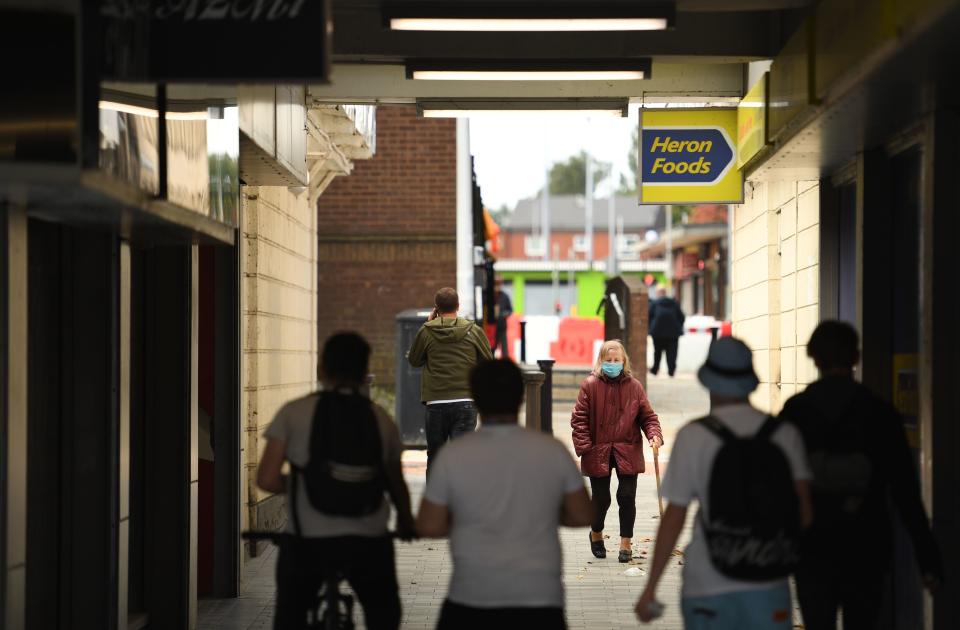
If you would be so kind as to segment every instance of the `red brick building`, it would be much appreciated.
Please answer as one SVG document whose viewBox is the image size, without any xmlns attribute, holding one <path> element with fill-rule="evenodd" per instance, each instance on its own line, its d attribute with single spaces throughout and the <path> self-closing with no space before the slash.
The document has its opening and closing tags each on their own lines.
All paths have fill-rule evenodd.
<svg viewBox="0 0 960 630">
<path fill-rule="evenodd" d="M 730 306 L 728 298 L 729 272 L 729 244 L 728 206 L 723 204 L 702 204 L 691 207 L 685 222 L 673 225 L 670 257 L 673 270 L 674 294 L 687 314 L 703 314 L 725 321 L 730 315 Z M 663 257 L 666 246 L 666 238 L 662 235 L 657 241 L 641 244 L 641 257 L 648 258 Z"/>
<path fill-rule="evenodd" d="M 586 212 L 584 197 L 579 195 L 550 196 L 549 203 L 550 227 L 550 247 L 548 252 L 540 236 L 542 220 L 542 200 L 538 198 L 522 199 L 504 224 L 500 239 L 501 247 L 498 257 L 505 260 L 542 259 L 545 253 L 556 253 L 559 260 L 584 260 L 587 254 L 587 245 L 585 232 Z M 615 229 L 620 236 L 619 259 L 635 259 L 634 244 L 641 242 L 649 230 L 661 231 L 666 219 L 661 206 L 651 205 L 639 206 L 635 196 L 621 195 L 614 199 Z M 609 253 L 609 236 L 608 232 L 609 198 L 594 199 L 593 208 L 593 260 L 605 260 Z"/>
<path fill-rule="evenodd" d="M 435 292 L 441 286 L 456 286 L 456 121 L 451 119 L 427 119 L 418 117 L 414 106 L 382 106 L 377 109 L 377 153 L 372 159 L 357 163 L 351 177 L 336 179 L 318 200 L 319 234 L 318 326 L 320 343 L 332 333 L 349 329 L 363 334 L 373 347 L 371 368 L 378 384 L 390 386 L 394 383 L 395 341 L 395 315 L 405 309 L 432 305 Z"/>
</svg>

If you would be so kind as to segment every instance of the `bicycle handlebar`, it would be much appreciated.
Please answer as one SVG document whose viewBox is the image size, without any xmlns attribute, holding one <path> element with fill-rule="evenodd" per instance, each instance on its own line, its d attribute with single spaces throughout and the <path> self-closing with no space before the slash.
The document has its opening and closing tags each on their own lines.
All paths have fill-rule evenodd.
<svg viewBox="0 0 960 630">
<path fill-rule="evenodd" d="M 298 536 L 289 532 L 269 530 L 249 530 L 241 533 L 241 538 L 251 541 L 259 541 L 266 540 L 275 544 L 279 544 L 284 541 L 297 540 Z M 400 538 L 398 532 L 394 531 L 388 531 L 387 536 L 392 539 Z"/>
</svg>

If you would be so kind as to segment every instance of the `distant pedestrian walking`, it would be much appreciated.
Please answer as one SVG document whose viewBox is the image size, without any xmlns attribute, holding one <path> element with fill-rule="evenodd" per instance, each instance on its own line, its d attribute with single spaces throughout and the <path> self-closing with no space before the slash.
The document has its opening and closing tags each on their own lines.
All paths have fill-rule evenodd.
<svg viewBox="0 0 960 630">
<path fill-rule="evenodd" d="M 421 385 L 421 400 L 426 406 L 425 430 L 427 443 L 428 471 L 439 449 L 450 440 L 476 429 L 477 411 L 470 394 L 469 373 L 479 362 L 493 358 L 487 336 L 477 324 L 458 316 L 459 302 L 457 292 L 451 288 L 442 288 L 436 293 L 434 310 L 418 332 L 408 353 L 408 360 L 413 367 L 423 367 Z"/>
<path fill-rule="evenodd" d="M 804 541 L 801 565 L 796 575 L 797 593 L 807 630 L 836 629 L 837 611 L 841 609 L 845 629 L 876 628 L 893 546 L 893 522 L 888 506 L 888 496 L 911 539 L 924 584 L 932 589 L 940 582 L 942 570 L 937 549 L 921 499 L 919 484 L 899 412 L 853 379 L 853 369 L 859 360 L 859 340 L 855 328 L 841 321 L 825 321 L 814 330 L 806 350 L 820 371 L 821 378 L 785 403 L 781 416 L 797 425 L 806 442 L 813 475 L 814 522 Z"/>
<path fill-rule="evenodd" d="M 610 487 L 612 472 L 616 468 L 618 480 L 617 499 L 619 509 L 620 533 L 619 562 L 628 562 L 632 555 L 631 542 L 636 515 L 637 475 L 645 470 L 642 440 L 645 436 L 651 447 L 664 444 L 658 417 L 651 406 L 642 385 L 631 373 L 629 358 L 622 343 L 616 339 L 603 343 L 592 373 L 582 384 L 571 420 L 574 448 L 581 461 L 582 474 L 590 478 L 595 515 L 590 534 L 591 551 L 598 558 L 604 558 L 606 554 L 603 538 L 604 521 L 611 502 Z"/>
<path fill-rule="evenodd" d="M 510 358 L 507 337 L 507 326 L 509 317 L 513 314 L 512 304 L 509 296 L 503 290 L 503 278 L 497 277 L 495 281 L 495 313 L 496 323 L 494 352 L 499 351 L 500 358 Z"/>
<path fill-rule="evenodd" d="M 685 551 L 681 597 L 684 624 L 687 629 L 736 630 L 788 630 L 793 627 L 788 577 L 799 558 L 799 532 L 810 519 L 809 470 L 800 433 L 791 425 L 771 418 L 749 405 L 748 396 L 758 385 L 750 349 L 740 340 L 728 337 L 715 342 L 697 376 L 710 391 L 712 415 L 686 424 L 677 435 L 662 487 L 663 496 L 668 504 L 659 526 L 648 582 L 636 605 L 637 616 L 645 623 L 656 617 L 655 592 L 668 560 L 672 556 L 690 504 L 695 498 L 700 503 L 691 541 Z"/>
<path fill-rule="evenodd" d="M 672 297 L 667 296 L 666 289 L 660 285 L 657 289 L 657 298 L 650 303 L 648 311 L 649 333 L 654 343 L 654 361 L 650 371 L 654 375 L 658 374 L 662 355 L 665 353 L 668 373 L 672 378 L 676 370 L 679 337 L 683 334 L 683 328 L 685 316 L 678 302 Z"/>
<path fill-rule="evenodd" d="M 425 537 L 449 537 L 453 564 L 453 574 L 437 628 L 443 630 L 477 630 L 522 628 L 556 630 L 565 628 L 561 549 L 558 526 L 583 527 L 591 522 L 593 511 L 578 469 L 565 446 L 555 438 L 518 426 L 518 411 L 523 398 L 523 381 L 519 368 L 507 359 L 483 362 L 471 375 L 471 390 L 483 420 L 480 431 L 451 443 L 439 452 L 430 474 L 417 520 L 418 532 Z"/>
</svg>

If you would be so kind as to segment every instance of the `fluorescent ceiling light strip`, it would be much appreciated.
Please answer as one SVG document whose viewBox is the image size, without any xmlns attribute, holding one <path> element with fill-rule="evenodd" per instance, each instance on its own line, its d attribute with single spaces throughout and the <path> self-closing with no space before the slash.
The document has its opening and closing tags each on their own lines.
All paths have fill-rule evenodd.
<svg viewBox="0 0 960 630">
<path fill-rule="evenodd" d="M 494 70 L 490 71 L 476 70 L 414 70 L 411 77 L 415 80 L 485 81 L 587 81 L 591 80 L 608 81 L 641 80 L 646 76 L 643 70 L 546 70 L 542 71 L 526 70 Z"/>
<path fill-rule="evenodd" d="M 152 118 L 158 118 L 158 110 L 125 103 L 107 101 L 99 101 L 99 108 L 107 110 L 137 115 Z M 207 120 L 209 116 L 207 109 L 202 111 L 184 112 L 174 112 L 168 111 L 166 114 L 166 119 L 171 120 Z"/>
<path fill-rule="evenodd" d="M 482 118 L 535 117 L 578 116 L 582 117 L 598 116 L 609 117 L 624 117 L 622 109 L 509 109 L 425 109 L 421 115 L 425 118 Z"/>
<path fill-rule="evenodd" d="M 495 32 L 534 32 L 538 31 L 555 32 L 623 31 L 664 30 L 668 28 L 668 20 L 663 18 L 523 18 L 516 19 L 504 18 L 447 18 L 407 17 L 407 18 L 390 18 L 390 26 L 391 30 L 424 31 Z"/>
</svg>

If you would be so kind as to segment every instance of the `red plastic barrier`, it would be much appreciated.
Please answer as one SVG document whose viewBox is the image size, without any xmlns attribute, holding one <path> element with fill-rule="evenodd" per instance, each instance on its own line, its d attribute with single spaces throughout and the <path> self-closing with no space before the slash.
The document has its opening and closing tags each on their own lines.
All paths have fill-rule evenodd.
<svg viewBox="0 0 960 630">
<path fill-rule="evenodd" d="M 560 320 L 559 327 L 559 337 L 557 341 L 551 343 L 550 349 L 551 355 L 556 361 L 558 365 L 590 365 L 594 363 L 594 346 L 596 341 L 603 339 L 603 324 L 600 320 L 584 318 L 565 317 Z"/>
</svg>

